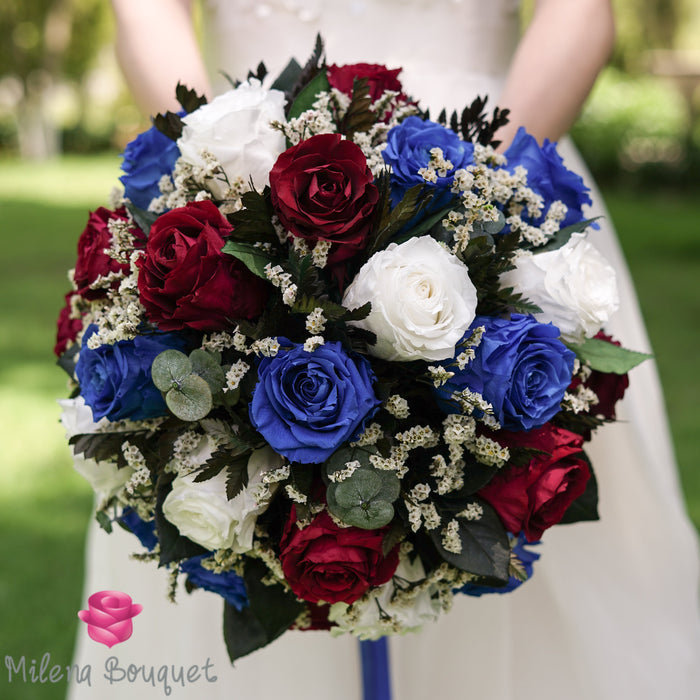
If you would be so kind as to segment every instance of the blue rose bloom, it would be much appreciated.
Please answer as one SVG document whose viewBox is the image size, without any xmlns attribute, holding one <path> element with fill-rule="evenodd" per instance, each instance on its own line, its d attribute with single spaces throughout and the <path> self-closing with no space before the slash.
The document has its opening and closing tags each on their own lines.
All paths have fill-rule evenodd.
<svg viewBox="0 0 700 700">
<path fill-rule="evenodd" d="M 166 136 L 153 126 L 146 131 L 140 134 L 126 146 L 123 155 L 122 170 L 125 174 L 119 178 L 125 189 L 125 195 L 137 207 L 141 209 L 147 209 L 152 199 L 161 195 L 158 184 L 163 175 L 171 174 L 176 161 L 180 156 L 180 152 L 175 141 Z"/>
<path fill-rule="evenodd" d="M 158 538 L 155 531 L 155 520 L 146 521 L 142 520 L 133 508 L 125 508 L 118 520 L 130 530 L 139 540 L 144 547 L 150 551 L 154 549 L 158 542 Z"/>
<path fill-rule="evenodd" d="M 154 385 L 151 378 L 151 365 L 157 355 L 170 348 L 185 350 L 185 341 L 175 333 L 163 333 L 136 337 L 131 340 L 119 341 L 112 345 L 102 345 L 95 349 L 90 349 L 87 344 L 88 340 L 99 328 L 93 323 L 85 332 L 75 371 L 85 403 L 91 407 L 94 421 L 104 417 L 111 421 L 126 420 L 139 420 L 167 414 L 166 405 L 161 393 Z"/>
<path fill-rule="evenodd" d="M 248 600 L 246 588 L 243 578 L 232 572 L 216 573 L 201 566 L 201 560 L 211 555 L 207 553 L 190 558 L 180 563 L 180 570 L 187 575 L 191 583 L 198 587 L 215 593 L 221 596 L 231 605 L 239 611 L 248 606 Z"/>
<path fill-rule="evenodd" d="M 446 412 L 457 412 L 458 408 L 448 400 L 451 394 L 466 388 L 479 393 L 493 406 L 495 416 L 504 429 L 514 431 L 527 431 L 541 426 L 552 418 L 559 410 L 564 394 L 571 382 L 575 355 L 560 341 L 560 330 L 551 324 L 542 324 L 530 316 L 513 314 L 510 319 L 482 316 L 477 316 L 464 336 L 468 338 L 475 328 L 483 326 L 485 331 L 473 358 L 462 371 L 452 364 L 448 368 L 456 373 L 445 385 L 436 390 L 438 401 Z"/>
<path fill-rule="evenodd" d="M 526 574 L 526 581 L 532 577 L 534 568 L 533 564 L 540 558 L 540 554 L 527 549 L 526 546 L 539 545 L 540 541 L 532 542 L 527 542 L 523 532 L 517 536 L 517 540 L 512 547 L 512 552 L 517 558 L 521 564 Z M 482 586 L 474 584 L 466 584 L 457 591 L 464 594 L 478 597 L 484 594 L 494 593 L 501 594 L 509 593 L 517 588 L 525 582 L 516 576 L 510 576 L 508 583 L 502 587 L 496 587 Z"/>
<path fill-rule="evenodd" d="M 544 220 L 544 216 L 553 202 L 558 200 L 563 202 L 568 208 L 565 218 L 561 224 L 562 228 L 584 220 L 583 206 L 592 204 L 588 188 L 581 177 L 567 168 L 556 149 L 556 143 L 545 139 L 541 147 L 536 139 L 521 127 L 518 131 L 513 141 L 504 154 L 507 159 L 506 169 L 510 172 L 514 172 L 516 167 L 522 166 L 528 170 L 527 178 L 528 186 L 543 198 L 544 204 L 543 215 L 537 219 L 528 222 L 533 225 L 538 225 Z"/>
<path fill-rule="evenodd" d="M 422 120 L 416 116 L 410 116 L 387 133 L 387 145 L 382 154 L 385 162 L 392 167 L 391 182 L 391 190 L 392 206 L 396 206 L 408 189 L 417 185 L 426 185 L 437 190 L 435 197 L 430 206 L 430 210 L 436 210 L 448 204 L 454 195 L 450 191 L 453 184 L 455 170 L 465 168 L 473 163 L 473 144 L 463 140 L 452 130 L 438 123 L 427 120 Z M 436 183 L 427 183 L 418 172 L 421 168 L 428 166 L 431 157 L 430 150 L 436 147 L 441 148 L 445 159 L 449 160 L 454 167 L 445 177 L 438 176 Z"/>
<path fill-rule="evenodd" d="M 356 438 L 363 430 L 366 422 L 376 411 L 380 403 L 373 391 L 374 374 L 368 361 L 359 355 L 346 353 L 340 342 L 327 342 L 311 353 L 283 338 L 278 338 L 281 348 L 275 357 L 261 359 L 258 369 L 258 379 L 249 408 L 251 422 L 275 451 L 294 462 L 309 463 L 322 463 L 343 444 Z"/>
</svg>

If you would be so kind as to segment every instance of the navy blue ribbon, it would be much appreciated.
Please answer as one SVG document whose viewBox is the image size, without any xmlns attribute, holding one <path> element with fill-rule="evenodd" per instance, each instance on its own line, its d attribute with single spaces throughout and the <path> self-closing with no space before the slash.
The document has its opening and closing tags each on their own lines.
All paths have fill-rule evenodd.
<svg viewBox="0 0 700 700">
<path fill-rule="evenodd" d="M 375 641 L 360 641 L 360 649 L 362 668 L 363 690 L 363 700 L 391 700 L 391 689 L 389 667 L 389 658 L 387 638 L 383 637 Z"/>
</svg>

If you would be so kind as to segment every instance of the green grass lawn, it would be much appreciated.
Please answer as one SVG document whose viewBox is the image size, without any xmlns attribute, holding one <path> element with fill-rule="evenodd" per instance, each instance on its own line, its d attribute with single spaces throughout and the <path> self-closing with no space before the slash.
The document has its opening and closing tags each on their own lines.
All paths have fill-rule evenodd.
<svg viewBox="0 0 700 700">
<path fill-rule="evenodd" d="M 111 186 L 116 183 L 119 158 L 107 156 L 96 158 L 71 158 L 44 165 L 0 161 L 0 228 L 3 248 L 0 257 L 0 428 L 4 455 L 0 474 L 0 652 L 31 661 L 50 651 L 52 663 L 69 664 L 81 601 L 83 538 L 92 503 L 91 488 L 72 470 L 54 399 L 66 396 L 64 373 L 53 365 L 54 323 L 67 288 L 66 270 L 74 264 L 76 241 L 84 226 L 88 209 L 105 203 Z M 682 476 L 691 515 L 700 527 L 700 452 L 695 365 L 700 339 L 700 299 L 697 282 L 700 271 L 700 246 L 696 221 L 699 211 L 690 198 L 640 193 L 608 192 L 608 202 L 633 271 L 665 387 Z M 0 678 L 0 697 L 4 700 L 56 700 L 64 696 L 65 684 L 8 684 L 4 668 Z"/>
</svg>

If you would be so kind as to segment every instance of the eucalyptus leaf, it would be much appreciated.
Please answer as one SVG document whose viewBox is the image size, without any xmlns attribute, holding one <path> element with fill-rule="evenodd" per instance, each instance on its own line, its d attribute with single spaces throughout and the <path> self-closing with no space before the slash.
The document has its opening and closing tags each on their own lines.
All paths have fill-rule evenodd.
<svg viewBox="0 0 700 700">
<path fill-rule="evenodd" d="M 231 255 L 240 261 L 253 273 L 259 277 L 266 280 L 268 279 L 264 268 L 270 263 L 274 263 L 276 259 L 260 248 L 248 243 L 229 240 L 223 247 L 222 252 Z"/>
<path fill-rule="evenodd" d="M 111 534 L 113 529 L 112 522 L 108 515 L 103 511 L 97 511 L 95 514 L 95 518 L 101 529 L 103 529 L 106 533 Z"/>
<path fill-rule="evenodd" d="M 579 359 L 589 364 L 592 369 L 605 373 L 625 374 L 645 360 L 653 356 L 640 352 L 628 350 L 614 344 L 598 338 L 588 338 L 581 344 L 567 346 L 575 352 Z"/>
<path fill-rule="evenodd" d="M 192 364 L 194 374 L 198 375 L 206 381 L 213 396 L 221 392 L 226 381 L 224 371 L 219 362 L 214 354 L 202 349 L 196 349 L 190 354 L 189 358 Z"/>
<path fill-rule="evenodd" d="M 186 421 L 196 421 L 205 417 L 211 410 L 213 406 L 213 398 L 208 383 L 202 378 L 192 373 L 180 382 L 178 387 L 170 390 L 165 397 L 167 406 L 177 418 Z"/>
<path fill-rule="evenodd" d="M 394 513 L 393 502 L 398 498 L 400 491 L 400 481 L 394 472 L 379 470 L 371 467 L 357 469 L 354 473 L 342 481 L 329 483 L 327 490 L 327 498 L 329 510 L 346 524 L 367 529 L 378 528 L 388 524 L 393 519 Z"/>
<path fill-rule="evenodd" d="M 179 384 L 192 373 L 193 368 L 190 359 L 182 352 L 172 349 L 168 349 L 159 354 L 153 361 L 151 369 L 151 374 L 154 385 L 162 392 L 166 392 Z"/>
</svg>

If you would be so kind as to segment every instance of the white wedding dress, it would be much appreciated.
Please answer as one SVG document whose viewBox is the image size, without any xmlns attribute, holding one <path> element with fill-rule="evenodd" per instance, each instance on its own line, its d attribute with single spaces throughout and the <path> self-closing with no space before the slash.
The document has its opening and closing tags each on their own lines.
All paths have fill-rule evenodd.
<svg viewBox="0 0 700 700">
<path fill-rule="evenodd" d="M 452 611 L 420 633 L 390 640 L 393 699 L 458 698 L 486 700 L 687 700 L 700 697 L 700 618 L 698 614 L 698 554 L 695 533 L 685 515 L 655 365 L 648 361 L 632 373 L 631 386 L 619 411 L 619 423 L 601 428 L 588 449 L 600 483 L 600 521 L 555 527 L 545 532 L 533 578 L 513 594 L 458 598 Z M 405 91 L 433 109 L 464 107 L 476 94 L 498 95 L 518 38 L 518 3 L 514 0 L 210 0 L 205 5 L 205 52 L 213 73 L 219 69 L 240 78 L 262 58 L 275 76 L 292 55 L 303 63 L 310 54 L 317 30 L 323 32 L 329 63 L 376 62 L 402 68 Z M 110 650 L 90 640 L 84 628 L 80 628 L 75 663 L 92 665 L 93 685 L 74 684 L 70 700 L 163 697 L 162 687 L 136 682 L 110 685 L 102 676 L 105 658 L 114 654 L 124 668 L 129 663 L 146 666 L 212 664 L 217 681 L 173 686 L 173 698 L 248 700 L 282 698 L 289 700 L 361 700 L 361 678 L 356 639 L 349 637 L 334 639 L 324 632 L 293 632 L 230 667 L 221 634 L 222 599 L 204 591 L 180 594 L 176 606 L 166 602 L 166 573 L 126 558 L 139 547 L 136 539 L 120 532 L 108 537 L 92 525 L 89 535 L 85 596 L 106 588 L 124 591 L 143 606 L 130 640 Z M 617 269 L 623 307 L 607 329 L 628 348 L 648 350 L 648 342 L 628 272 L 609 222 L 590 237 Z M 572 168 L 583 173 L 585 168 L 569 143 L 562 148 Z M 605 213 L 594 189 L 595 213 Z"/>
</svg>

